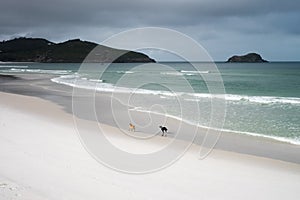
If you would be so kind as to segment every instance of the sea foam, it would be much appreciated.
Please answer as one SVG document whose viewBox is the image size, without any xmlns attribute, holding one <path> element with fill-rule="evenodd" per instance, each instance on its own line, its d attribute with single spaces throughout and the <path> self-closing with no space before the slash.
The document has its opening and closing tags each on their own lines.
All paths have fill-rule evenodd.
<svg viewBox="0 0 300 200">
<path fill-rule="evenodd" d="M 102 80 L 93 79 L 89 79 L 85 77 L 79 77 L 79 75 L 68 75 L 50 79 L 54 82 L 80 88 L 88 89 L 106 92 L 134 93 L 139 94 L 145 94 L 160 95 L 162 98 L 167 97 L 182 96 L 186 96 L 185 100 L 190 101 L 200 101 L 204 99 L 208 99 L 219 98 L 223 99 L 229 102 L 237 102 L 246 103 L 244 102 L 263 104 L 287 104 L 300 105 L 300 98 L 294 97 L 287 97 L 265 96 L 249 96 L 245 95 L 225 94 L 196 93 L 190 93 L 174 91 L 149 90 L 148 89 L 121 87 L 123 86 L 116 86 L 110 83 L 106 83 Z M 97 83 L 95 86 L 95 82 Z"/>
</svg>

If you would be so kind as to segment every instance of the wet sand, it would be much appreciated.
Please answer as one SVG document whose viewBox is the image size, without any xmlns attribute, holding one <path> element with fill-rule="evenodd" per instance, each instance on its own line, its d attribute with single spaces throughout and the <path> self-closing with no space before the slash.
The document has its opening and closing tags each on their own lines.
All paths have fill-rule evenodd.
<svg viewBox="0 0 300 200">
<path fill-rule="evenodd" d="M 62 107 L 63 110 L 70 114 L 74 114 L 77 118 L 95 121 L 111 126 L 117 127 L 124 130 L 128 130 L 128 125 L 131 121 L 130 116 L 134 121 L 138 132 L 150 133 L 148 135 L 158 134 L 159 130 L 158 126 L 165 121 L 164 125 L 169 127 L 169 133 L 168 137 L 173 137 L 190 142 L 195 134 L 194 143 L 205 147 L 212 148 L 246 154 L 275 159 L 296 163 L 300 164 L 300 145 L 296 145 L 279 141 L 273 139 L 240 134 L 232 132 L 221 132 L 212 130 L 208 131 L 207 129 L 192 125 L 180 120 L 156 114 L 145 113 L 131 109 L 131 107 L 121 102 L 114 98 L 112 99 L 110 93 L 96 93 L 95 99 L 91 99 L 89 95 L 93 95 L 93 91 L 88 93 L 83 90 L 82 96 L 78 95 L 72 100 L 73 88 L 66 86 L 54 83 L 50 81 L 52 75 L 41 74 L 19 75 L 18 79 L 13 81 L 6 81 L 1 84 L 0 91 L 29 96 L 33 96 L 53 102 Z M 76 102 L 78 110 L 74 110 L 71 105 Z M 178 136 L 179 127 L 185 133 Z M 86 108 L 95 109 L 96 115 L 91 115 L 94 111 Z M 208 151 L 202 151 L 201 155 L 205 155 Z M 122 94 L 116 96 L 123 98 Z M 77 93 L 80 94 L 81 90 L 77 90 Z M 92 108 L 90 104 L 96 104 Z M 115 113 L 117 109 L 117 116 Z"/>
<path fill-rule="evenodd" d="M 93 156 L 87 152 L 81 142 L 74 124 L 74 119 L 88 129 L 96 124 L 100 125 L 102 129 L 114 144 L 125 151 L 135 153 L 149 153 L 167 145 L 172 139 L 172 128 L 169 137 L 154 136 L 149 140 L 137 140 L 124 134 L 124 129 L 76 117 L 65 111 L 63 106 L 41 98 L 5 93 L 0 93 L 0 129 L 0 195 L 1 199 L 70 199 L 165 199 L 289 199 L 296 199 L 300 198 L 298 190 L 300 185 L 300 165 L 293 163 L 267 158 L 215 149 L 204 159 L 199 159 L 199 145 L 194 144 L 189 149 L 179 160 L 168 167 L 152 173 L 137 175 L 119 172 L 105 166 L 96 161 Z M 127 133 L 136 136 L 146 136 L 154 133 L 139 129 L 136 133 Z M 177 122 L 170 119 L 169 125 Z M 237 137 L 234 142 L 238 142 Z"/>
</svg>

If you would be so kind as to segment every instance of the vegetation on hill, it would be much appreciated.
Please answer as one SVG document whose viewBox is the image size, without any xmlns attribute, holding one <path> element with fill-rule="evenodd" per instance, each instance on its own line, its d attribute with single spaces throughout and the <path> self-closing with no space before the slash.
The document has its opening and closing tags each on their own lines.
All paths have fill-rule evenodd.
<svg viewBox="0 0 300 200">
<path fill-rule="evenodd" d="M 96 47 L 95 55 L 90 55 L 89 62 L 120 62 L 118 63 L 127 62 L 156 62 L 144 54 L 132 51 L 116 49 L 108 47 L 94 43 L 86 41 L 82 41 L 78 39 L 71 40 L 64 42 L 60 43 L 56 43 L 40 38 L 18 38 L 7 41 L 0 42 L 0 61 L 7 62 L 32 62 L 55 63 L 78 63 L 82 62 L 91 51 Z"/>
</svg>

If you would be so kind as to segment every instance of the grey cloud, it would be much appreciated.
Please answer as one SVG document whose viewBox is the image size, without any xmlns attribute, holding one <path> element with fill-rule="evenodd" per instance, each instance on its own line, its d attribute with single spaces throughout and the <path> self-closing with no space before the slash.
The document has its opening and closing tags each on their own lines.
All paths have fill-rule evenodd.
<svg viewBox="0 0 300 200">
<path fill-rule="evenodd" d="M 300 3 L 294 0 L 288 0 L 284 1 L 278 0 L 222 0 L 211 0 L 207 1 L 199 0 L 190 0 L 184 1 L 180 0 L 168 0 L 164 1 L 158 0 L 147 1 L 135 0 L 126 1 L 122 0 L 107 1 L 91 0 L 87 1 L 77 0 L 54 0 L 50 1 L 40 0 L 8 0 L 5 2 L 1 3 L 1 23 L 9 22 L 11 24 L 20 25 L 24 24 L 29 25 L 41 25 L 66 23 L 73 24 L 91 24 L 98 23 L 104 25 L 111 25 L 111 26 L 129 23 L 136 23 L 160 25 L 161 24 L 175 25 L 182 24 L 197 24 L 206 19 L 215 19 L 234 16 L 246 16 L 265 15 L 269 13 L 281 13 L 295 11 L 299 11 Z"/>
<path fill-rule="evenodd" d="M 234 35 L 239 38 L 246 38 L 250 35 L 261 37 L 265 36 L 267 41 L 270 34 L 276 39 L 280 35 L 300 35 L 300 1 L 290 0 L 204 0 L 154 0 L 150 1 L 140 0 L 56 0 L 49 1 L 43 0 L 5 0 L 1 2 L 0 11 L 0 39 L 6 39 L 16 35 L 23 35 L 45 37 L 55 40 L 78 37 L 99 42 L 111 34 L 130 28 L 146 26 L 160 26 L 175 29 L 189 34 L 196 39 L 207 41 L 218 41 L 225 45 L 227 39 L 230 35 Z M 212 46 L 209 48 L 216 48 L 213 42 L 207 42 Z"/>
</svg>

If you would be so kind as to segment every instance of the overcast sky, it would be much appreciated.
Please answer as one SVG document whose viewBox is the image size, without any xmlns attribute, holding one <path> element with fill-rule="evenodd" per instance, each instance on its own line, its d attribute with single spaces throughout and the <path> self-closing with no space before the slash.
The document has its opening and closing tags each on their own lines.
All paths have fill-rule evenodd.
<svg viewBox="0 0 300 200">
<path fill-rule="evenodd" d="M 42 37 L 57 42 L 75 38 L 92 41 L 100 43 L 111 35 L 133 28 L 147 27 L 151 26 L 169 28 L 179 31 L 191 37 L 205 47 L 214 60 L 219 61 L 225 60 L 234 54 L 242 54 L 250 52 L 260 53 L 265 59 L 273 61 L 300 61 L 300 0 L 150 0 L 146 1 L 142 0 L 2 0 L 0 6 L 0 39 L 5 40 L 20 36 L 33 37 Z"/>
</svg>

